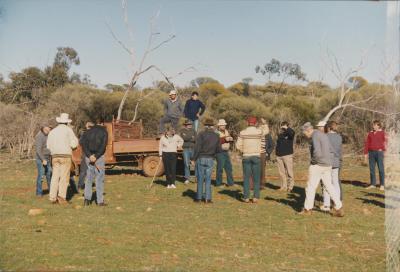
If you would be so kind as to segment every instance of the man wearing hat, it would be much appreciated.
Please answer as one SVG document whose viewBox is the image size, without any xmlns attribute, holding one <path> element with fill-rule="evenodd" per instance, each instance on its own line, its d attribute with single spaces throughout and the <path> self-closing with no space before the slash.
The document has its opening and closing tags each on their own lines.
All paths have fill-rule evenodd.
<svg viewBox="0 0 400 272">
<path fill-rule="evenodd" d="M 216 155 L 217 161 L 217 167 L 216 186 L 222 186 L 223 173 L 224 168 L 227 176 L 227 186 L 234 186 L 234 181 L 232 171 L 232 165 L 229 153 L 230 144 L 233 140 L 226 128 L 227 123 L 224 119 L 220 119 L 218 122 L 216 131 L 219 136 L 222 151 Z"/>
<path fill-rule="evenodd" d="M 183 108 L 181 102 L 177 97 L 177 93 L 176 90 L 171 90 L 169 93 L 169 99 L 165 100 L 164 105 L 164 116 L 161 118 L 160 123 L 159 132 L 163 135 L 165 131 L 165 124 L 170 122 L 175 131 L 177 131 L 178 126 L 180 117 L 181 117 L 183 112 Z"/>
<path fill-rule="evenodd" d="M 199 120 L 200 116 L 204 113 L 205 109 L 205 105 L 198 99 L 198 92 L 194 91 L 193 93 L 192 91 L 191 97 L 188 101 L 187 99 L 184 109 L 184 114 L 186 118 L 192 121 L 194 126 L 194 129 L 197 133 L 199 125 Z"/>
<path fill-rule="evenodd" d="M 311 160 L 307 185 L 305 190 L 306 192 L 306 198 L 304 204 L 304 208 L 299 214 L 311 214 L 311 212 L 314 207 L 315 194 L 321 179 L 325 189 L 333 201 L 335 206 L 331 213 L 334 216 L 341 217 L 345 215 L 342 207 L 342 203 L 340 199 L 340 195 L 336 192 L 331 182 L 332 176 L 332 164 L 330 143 L 327 135 L 319 130 L 315 130 L 311 124 L 307 121 L 302 127 L 304 135 L 311 140 L 310 146 Z"/>
<path fill-rule="evenodd" d="M 186 119 L 184 124 L 184 128 L 180 130 L 180 135 L 184 142 L 182 147 L 183 147 L 184 170 L 185 180 L 184 184 L 189 184 L 190 180 L 190 168 L 191 160 L 190 160 L 193 154 L 193 148 L 195 143 L 196 133 L 193 128 L 193 123 L 190 119 Z"/>
<path fill-rule="evenodd" d="M 67 189 L 70 177 L 72 150 L 78 146 L 78 140 L 73 131 L 68 125 L 72 121 L 67 113 L 62 113 L 56 120 L 58 124 L 57 127 L 50 131 L 47 141 L 47 147 L 50 151 L 52 159 L 52 164 L 53 172 L 51 182 L 50 194 L 49 198 L 52 203 L 57 203 L 63 204 L 67 203 L 66 198 Z"/>
<path fill-rule="evenodd" d="M 262 130 L 256 127 L 257 121 L 257 117 L 250 117 L 247 119 L 248 127 L 240 132 L 236 145 L 237 149 L 242 152 L 242 165 L 243 169 L 244 189 L 244 197 L 243 201 L 249 204 L 250 200 L 250 178 L 253 177 L 254 187 L 254 192 L 253 203 L 259 202 L 260 194 L 260 161 L 261 145 L 261 141 L 263 134 Z"/>
<path fill-rule="evenodd" d="M 204 123 L 205 128 L 200 132 L 196 138 L 192 160 L 196 162 L 197 189 L 197 193 L 196 197 L 195 202 L 200 202 L 203 198 L 206 203 L 212 203 L 211 180 L 212 170 L 213 172 L 214 159 L 216 155 L 221 152 L 221 147 L 219 137 L 215 132 L 214 127 L 214 120 L 210 118 L 205 118 Z"/>
</svg>

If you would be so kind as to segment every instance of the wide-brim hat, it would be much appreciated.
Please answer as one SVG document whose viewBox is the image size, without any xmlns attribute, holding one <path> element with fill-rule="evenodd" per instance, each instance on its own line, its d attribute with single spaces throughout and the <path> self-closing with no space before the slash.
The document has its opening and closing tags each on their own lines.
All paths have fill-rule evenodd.
<svg viewBox="0 0 400 272">
<path fill-rule="evenodd" d="M 225 120 L 226 119 L 219 119 L 217 125 L 218 126 L 226 126 L 227 124 Z"/>
<path fill-rule="evenodd" d="M 211 118 L 205 118 L 203 122 L 204 125 L 207 126 L 214 126 L 215 124 L 214 120 Z"/>
<path fill-rule="evenodd" d="M 189 119 L 186 119 L 184 123 L 184 125 L 193 125 L 193 121 Z"/>
<path fill-rule="evenodd" d="M 73 120 L 69 119 L 69 114 L 67 113 L 61 113 L 59 117 L 56 117 L 57 124 L 58 123 L 71 123 L 72 121 Z"/>
</svg>

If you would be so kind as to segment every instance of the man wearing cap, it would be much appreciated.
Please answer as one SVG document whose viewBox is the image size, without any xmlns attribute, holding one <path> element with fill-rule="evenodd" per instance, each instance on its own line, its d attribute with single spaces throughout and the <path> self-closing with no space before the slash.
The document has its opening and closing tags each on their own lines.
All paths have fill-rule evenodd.
<svg viewBox="0 0 400 272">
<path fill-rule="evenodd" d="M 165 131 L 165 124 L 170 122 L 175 131 L 177 131 L 180 117 L 181 117 L 183 112 L 183 108 L 181 102 L 177 96 L 177 94 L 176 90 L 171 90 L 169 94 L 169 99 L 165 100 L 164 105 L 164 116 L 161 118 L 160 123 L 159 132 L 163 135 Z"/>
<path fill-rule="evenodd" d="M 195 202 L 200 202 L 203 198 L 206 204 L 212 203 L 211 180 L 212 170 L 213 172 L 214 159 L 216 155 L 221 152 L 221 146 L 220 142 L 219 137 L 215 132 L 214 127 L 214 120 L 210 118 L 205 118 L 204 123 L 205 128 L 197 135 L 193 153 L 192 160 L 196 162 L 197 193 L 196 197 Z"/>
<path fill-rule="evenodd" d="M 75 149 L 78 145 L 78 140 L 73 131 L 68 125 L 72 121 L 67 113 L 62 113 L 56 120 L 58 124 L 57 127 L 50 131 L 47 141 L 47 147 L 50 151 L 52 159 L 52 166 L 53 170 L 49 198 L 52 203 L 57 203 L 63 204 L 67 203 L 66 198 L 67 189 L 70 177 L 71 162 L 72 154 L 72 149 Z"/>
<path fill-rule="evenodd" d="M 219 136 L 222 152 L 216 154 L 217 162 L 217 169 L 216 182 L 216 186 L 222 186 L 223 175 L 223 171 L 225 171 L 227 178 L 227 186 L 234 186 L 234 181 L 232 171 L 232 165 L 229 153 L 230 143 L 233 142 L 233 139 L 226 128 L 227 123 L 223 118 L 218 121 L 216 132 Z"/>
<path fill-rule="evenodd" d="M 286 121 L 282 121 L 280 129 L 281 129 L 277 139 L 276 148 L 276 152 L 278 168 L 279 174 L 281 178 L 281 185 L 280 190 L 289 192 L 293 190 L 294 185 L 293 162 L 293 147 L 295 132 L 292 128 L 289 127 L 289 123 Z"/>
<path fill-rule="evenodd" d="M 51 129 L 48 125 L 44 125 L 37 134 L 35 138 L 36 160 L 37 169 L 38 173 L 36 183 L 36 196 L 43 196 L 42 185 L 42 179 L 44 175 L 46 176 L 47 184 L 50 192 L 51 180 L 51 174 L 52 172 L 50 158 L 50 150 L 47 149 L 47 141 L 48 135 Z"/>
<path fill-rule="evenodd" d="M 187 100 L 184 109 L 184 114 L 186 118 L 192 121 L 194 126 L 194 129 L 197 133 L 199 125 L 199 120 L 200 116 L 204 113 L 205 109 L 205 105 L 198 99 L 198 92 L 194 91 L 191 95 L 191 99 Z"/>
<path fill-rule="evenodd" d="M 184 124 L 184 128 L 180 130 L 180 135 L 184 142 L 182 147 L 183 147 L 184 170 L 185 180 L 184 184 L 189 184 L 190 182 L 190 170 L 191 160 L 190 160 L 193 154 L 193 148 L 195 143 L 196 133 L 193 128 L 193 124 L 191 120 L 187 119 L 186 119 Z"/>
<path fill-rule="evenodd" d="M 311 140 L 310 146 L 311 160 L 307 185 L 305 190 L 306 192 L 306 198 L 304 204 L 304 208 L 299 214 L 311 214 L 314 204 L 316 190 L 321 179 L 325 189 L 333 201 L 335 206 L 331 213 L 334 216 L 340 217 L 344 216 L 344 213 L 340 197 L 335 190 L 331 182 L 332 174 L 332 170 L 331 149 L 329 140 L 326 134 L 319 130 L 315 130 L 311 124 L 307 121 L 302 127 L 304 135 Z"/>
<path fill-rule="evenodd" d="M 243 169 L 244 189 L 244 197 L 243 201 L 249 204 L 250 190 L 250 179 L 252 176 L 254 184 L 254 188 L 253 203 L 259 202 L 260 194 L 260 163 L 261 143 L 261 139 L 263 136 L 263 131 L 256 127 L 257 121 L 257 117 L 250 117 L 247 119 L 248 127 L 240 132 L 236 145 L 237 149 L 242 152 L 242 165 Z"/>
</svg>

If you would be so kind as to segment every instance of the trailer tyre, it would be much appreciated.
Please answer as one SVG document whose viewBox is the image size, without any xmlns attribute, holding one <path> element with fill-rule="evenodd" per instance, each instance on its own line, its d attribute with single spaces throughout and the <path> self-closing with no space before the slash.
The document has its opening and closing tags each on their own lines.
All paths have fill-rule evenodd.
<svg viewBox="0 0 400 272">
<path fill-rule="evenodd" d="M 145 176 L 150 177 L 156 176 L 158 177 L 163 175 L 164 173 L 164 167 L 162 161 L 160 161 L 161 158 L 157 156 L 148 156 L 143 159 L 143 169 L 142 169 Z M 160 162 L 160 164 L 157 170 L 157 167 Z"/>
</svg>

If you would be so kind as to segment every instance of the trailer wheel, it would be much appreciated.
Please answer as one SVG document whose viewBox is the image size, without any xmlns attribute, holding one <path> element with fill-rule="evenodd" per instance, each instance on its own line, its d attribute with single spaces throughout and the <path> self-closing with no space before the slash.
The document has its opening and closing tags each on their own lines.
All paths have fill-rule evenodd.
<svg viewBox="0 0 400 272">
<path fill-rule="evenodd" d="M 143 159 L 143 165 L 142 169 L 145 176 L 149 177 L 153 177 L 154 175 L 158 177 L 163 175 L 164 173 L 164 167 L 162 161 L 160 161 L 160 158 L 156 156 L 148 156 Z M 160 164 L 157 170 L 157 167 L 160 162 Z"/>
</svg>

